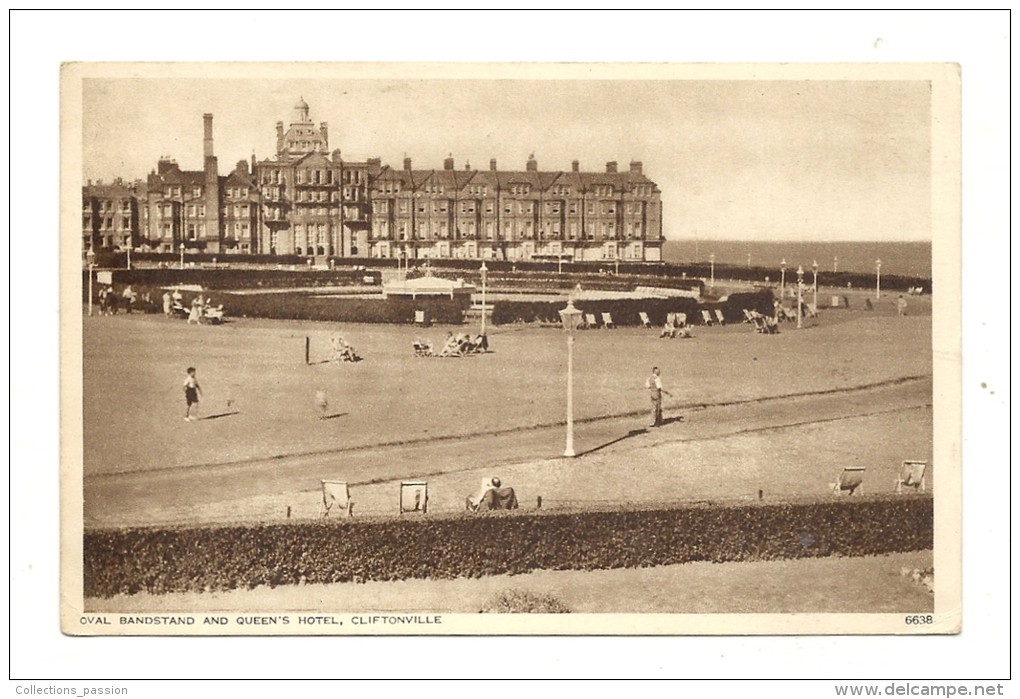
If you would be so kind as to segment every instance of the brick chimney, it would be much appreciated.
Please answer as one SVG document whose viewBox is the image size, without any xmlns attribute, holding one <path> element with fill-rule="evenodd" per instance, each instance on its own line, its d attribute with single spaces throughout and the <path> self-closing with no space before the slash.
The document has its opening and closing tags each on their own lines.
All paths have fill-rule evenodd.
<svg viewBox="0 0 1020 699">
<path fill-rule="evenodd" d="M 632 160 L 630 163 L 630 172 L 636 174 L 642 174 L 643 167 L 643 163 L 640 161 L 636 161 Z"/>
<path fill-rule="evenodd" d="M 281 120 L 276 123 L 277 141 L 277 153 L 279 154 L 283 152 L 284 146 L 284 124 Z"/>
<path fill-rule="evenodd" d="M 213 143 L 213 116 L 210 112 L 203 115 L 204 125 L 204 157 L 207 158 L 214 156 Z"/>
<path fill-rule="evenodd" d="M 451 154 L 451 156 L 444 159 L 444 170 L 454 170 L 454 159 Z"/>
<path fill-rule="evenodd" d="M 495 158 L 491 159 L 490 160 L 490 170 L 495 171 L 497 170 L 497 161 Z"/>
<path fill-rule="evenodd" d="M 403 166 L 404 170 L 410 171 L 412 168 L 412 159 L 406 156 L 403 160 Z"/>
<path fill-rule="evenodd" d="M 320 132 L 325 143 L 328 144 L 328 122 L 321 122 L 320 127 Z"/>
<path fill-rule="evenodd" d="M 572 161 L 572 172 L 579 172 L 579 161 L 575 159 L 575 160 Z"/>
<path fill-rule="evenodd" d="M 606 173 L 617 173 L 618 164 L 617 161 L 610 161 L 606 163 Z"/>
<path fill-rule="evenodd" d="M 537 161 L 533 153 L 529 157 L 529 158 L 526 164 L 526 171 L 537 171 Z"/>
</svg>

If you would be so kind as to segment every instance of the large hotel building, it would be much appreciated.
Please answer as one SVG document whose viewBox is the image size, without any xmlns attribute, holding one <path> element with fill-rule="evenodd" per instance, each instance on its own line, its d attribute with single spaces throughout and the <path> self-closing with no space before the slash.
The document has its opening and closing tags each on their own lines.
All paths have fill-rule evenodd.
<svg viewBox="0 0 1020 699">
<path fill-rule="evenodd" d="M 83 242 L 86 248 L 136 249 L 169 252 L 184 248 L 194 252 L 374 258 L 546 259 L 660 261 L 663 237 L 661 200 L 659 187 L 642 173 L 642 162 L 632 161 L 624 171 L 611 161 L 601 172 L 583 172 L 575 159 L 569 171 L 541 171 L 533 155 L 522 170 L 500 170 L 492 159 L 487 169 L 456 168 L 453 157 L 446 158 L 442 169 L 414 169 L 410 157 L 398 168 L 382 164 L 379 158 L 356 163 L 342 159 L 340 150 L 328 151 L 328 124 L 311 122 L 308 105 L 300 99 L 288 128 L 278 121 L 275 158 L 238 162 L 231 173 L 220 176 L 213 148 L 213 116 L 204 115 L 204 160 L 202 170 L 184 171 L 170 158 L 161 158 L 145 182 L 85 185 L 83 193 Z"/>
</svg>

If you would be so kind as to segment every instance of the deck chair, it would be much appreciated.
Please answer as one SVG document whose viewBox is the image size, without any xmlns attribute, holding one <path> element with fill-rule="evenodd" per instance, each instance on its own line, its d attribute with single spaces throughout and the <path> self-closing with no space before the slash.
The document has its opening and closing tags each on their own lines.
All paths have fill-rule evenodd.
<svg viewBox="0 0 1020 699">
<path fill-rule="evenodd" d="M 591 313 L 587 313 L 584 315 L 585 323 L 584 327 L 591 329 L 597 328 L 598 326 L 597 320 L 595 314 Z"/>
<path fill-rule="evenodd" d="M 427 327 L 427 322 L 426 315 L 424 310 L 416 310 L 414 313 L 414 323 L 416 326 Z"/>
<path fill-rule="evenodd" d="M 779 326 L 777 322 L 773 317 L 767 316 L 760 316 L 760 320 L 762 328 L 761 331 L 765 334 L 779 334 Z"/>
<path fill-rule="evenodd" d="M 907 460 L 902 463 L 900 472 L 895 482 L 895 488 L 897 493 L 901 493 L 904 487 L 912 488 L 916 491 L 924 492 L 926 489 L 926 481 L 925 476 L 927 461 L 921 461 Z"/>
<path fill-rule="evenodd" d="M 837 496 L 846 492 L 850 495 L 859 494 L 863 494 L 863 489 L 862 485 L 866 467 L 845 467 L 838 477 L 835 483 L 830 484 L 833 495 Z"/>
<path fill-rule="evenodd" d="M 332 509 L 336 508 L 344 517 L 351 517 L 353 513 L 353 502 L 350 498 L 348 483 L 344 481 L 322 480 L 322 504 L 320 510 L 321 516 L 327 517 Z"/>
<path fill-rule="evenodd" d="M 719 325 L 725 325 L 725 319 L 721 309 L 714 309 L 714 313 Z"/>
<path fill-rule="evenodd" d="M 675 325 L 680 328 L 687 326 L 687 313 L 675 313 Z"/>
<path fill-rule="evenodd" d="M 745 308 L 746 309 L 741 309 L 744 316 L 744 323 L 749 323 L 753 325 L 755 324 L 755 320 L 750 310 Z"/>
<path fill-rule="evenodd" d="M 660 338 L 675 338 L 677 330 L 672 320 L 668 320 L 665 324 L 663 328 L 660 332 Z"/>
<path fill-rule="evenodd" d="M 427 513 L 427 504 L 428 498 L 426 481 L 402 481 L 400 487 L 400 496 L 399 505 L 401 514 L 408 512 L 419 512 L 423 514 Z"/>
<path fill-rule="evenodd" d="M 615 324 L 613 321 L 610 313 L 601 313 L 603 323 L 603 327 L 607 329 L 615 329 Z"/>
<path fill-rule="evenodd" d="M 649 317 L 647 313 L 642 310 L 639 315 L 641 321 L 641 325 L 646 328 L 651 328 L 653 327 Z"/>
<path fill-rule="evenodd" d="M 709 310 L 703 309 L 701 312 L 703 323 L 704 325 L 709 326 L 715 324 L 715 320 Z"/>
</svg>

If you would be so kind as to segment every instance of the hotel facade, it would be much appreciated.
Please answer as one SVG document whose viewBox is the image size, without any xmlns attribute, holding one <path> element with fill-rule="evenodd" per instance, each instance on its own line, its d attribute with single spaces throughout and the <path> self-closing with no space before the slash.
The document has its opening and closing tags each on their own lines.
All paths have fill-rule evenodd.
<svg viewBox="0 0 1020 699">
<path fill-rule="evenodd" d="M 573 161 L 569 170 L 540 170 L 533 154 L 520 170 L 501 170 L 492 159 L 487 169 L 457 168 L 453 156 L 446 158 L 441 169 L 415 169 L 409 157 L 397 169 L 378 160 L 344 161 L 339 150 L 329 151 L 328 123 L 314 124 L 305 100 L 298 100 L 288 128 L 277 122 L 275 158 L 238 162 L 231 173 L 220 176 L 213 148 L 213 116 L 204 114 L 204 158 L 202 170 L 184 171 L 171 158 L 161 158 L 145 182 L 120 188 L 130 193 L 104 204 L 109 186 L 88 184 L 83 190 L 83 241 L 87 247 L 125 248 L 168 252 L 181 250 L 226 254 L 298 255 L 319 258 L 441 258 L 522 260 L 660 261 L 663 237 L 661 194 L 657 185 L 644 175 L 642 162 L 631 161 L 625 170 L 612 161 L 600 172 L 581 171 L 579 161 Z M 115 234 L 101 233 L 96 221 L 106 224 L 105 205 L 117 211 Z"/>
</svg>

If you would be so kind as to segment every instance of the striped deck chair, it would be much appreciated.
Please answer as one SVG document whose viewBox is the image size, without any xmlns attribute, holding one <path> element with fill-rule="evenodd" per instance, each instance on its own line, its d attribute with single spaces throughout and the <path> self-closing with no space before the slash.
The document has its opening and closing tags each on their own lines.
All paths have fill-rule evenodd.
<svg viewBox="0 0 1020 699">
<path fill-rule="evenodd" d="M 647 313 L 642 310 L 639 314 L 642 326 L 646 328 L 652 328 L 652 324 L 649 317 Z"/>
<path fill-rule="evenodd" d="M 719 325 L 725 325 L 725 319 L 721 309 L 714 309 L 714 313 Z"/>
<path fill-rule="evenodd" d="M 851 495 L 859 495 L 863 494 L 863 489 L 862 485 L 866 467 L 845 467 L 838 477 L 835 483 L 830 484 L 833 495 L 839 496 L 845 492 Z"/>
<path fill-rule="evenodd" d="M 708 309 L 702 309 L 701 312 L 703 323 L 704 325 L 709 326 L 714 325 L 716 321 Z"/>
<path fill-rule="evenodd" d="M 589 329 L 593 329 L 598 327 L 598 323 L 596 317 L 594 313 L 586 313 L 584 316 L 585 322 L 584 327 Z"/>
<path fill-rule="evenodd" d="M 615 329 L 616 327 L 613 321 L 610 313 L 601 313 L 603 323 L 603 327 L 607 329 Z"/>
</svg>

